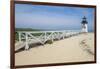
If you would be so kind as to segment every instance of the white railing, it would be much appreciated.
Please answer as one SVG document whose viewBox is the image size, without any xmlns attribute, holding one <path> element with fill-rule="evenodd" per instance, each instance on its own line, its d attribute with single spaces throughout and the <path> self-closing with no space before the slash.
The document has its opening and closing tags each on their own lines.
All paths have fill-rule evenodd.
<svg viewBox="0 0 100 69">
<path fill-rule="evenodd" d="M 63 39 L 70 36 L 76 35 L 82 32 L 80 31 L 82 30 L 63 30 L 59 31 L 17 31 L 18 35 L 18 41 L 15 45 L 15 51 L 16 51 L 22 47 L 26 47 L 25 48 L 26 50 L 29 49 L 29 45 L 32 43 L 38 43 L 45 44 L 46 41 L 51 40 L 52 42 L 56 39 L 61 40 L 59 39 Z M 23 43 L 23 42 L 26 44 L 22 44 L 21 43 L 21 42 Z M 20 45 L 20 46 L 18 46 L 18 49 L 17 46 L 17 45 Z M 21 46 L 21 44 L 22 45 L 24 46 Z M 18 44 L 19 42 L 20 44 Z"/>
</svg>

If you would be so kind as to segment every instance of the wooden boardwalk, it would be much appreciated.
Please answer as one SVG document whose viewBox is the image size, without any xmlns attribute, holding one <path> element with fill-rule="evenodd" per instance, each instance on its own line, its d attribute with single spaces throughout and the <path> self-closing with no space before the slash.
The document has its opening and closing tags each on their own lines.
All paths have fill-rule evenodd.
<svg viewBox="0 0 100 69">
<path fill-rule="evenodd" d="M 18 35 L 18 40 L 15 44 L 15 51 L 16 51 L 24 47 L 26 51 L 28 49 L 29 49 L 30 44 L 35 43 L 39 43 L 44 44 L 47 42 L 45 41 L 51 40 L 53 42 L 56 38 L 58 40 L 65 39 L 67 37 L 73 36 L 81 33 L 81 31 L 79 30 L 64 30 L 60 31 L 28 31 L 30 32 L 22 31 L 17 31 Z"/>
</svg>

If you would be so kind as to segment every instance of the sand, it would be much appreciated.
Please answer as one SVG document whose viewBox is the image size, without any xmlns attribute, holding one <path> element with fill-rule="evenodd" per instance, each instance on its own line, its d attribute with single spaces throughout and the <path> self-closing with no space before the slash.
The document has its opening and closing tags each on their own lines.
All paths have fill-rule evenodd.
<svg viewBox="0 0 100 69">
<path fill-rule="evenodd" d="M 85 34 L 79 34 L 79 35 L 68 38 L 61 40 L 52 42 L 54 43 L 52 44 L 45 44 L 43 47 L 42 45 L 37 47 L 32 48 L 27 51 L 24 50 L 24 51 L 19 52 L 15 54 L 15 65 L 26 65 L 35 64 L 33 65 L 37 64 L 41 64 L 54 63 L 62 63 L 67 62 L 65 63 L 72 62 L 79 62 L 90 61 L 94 61 L 94 34 L 92 33 L 89 33 Z"/>
</svg>

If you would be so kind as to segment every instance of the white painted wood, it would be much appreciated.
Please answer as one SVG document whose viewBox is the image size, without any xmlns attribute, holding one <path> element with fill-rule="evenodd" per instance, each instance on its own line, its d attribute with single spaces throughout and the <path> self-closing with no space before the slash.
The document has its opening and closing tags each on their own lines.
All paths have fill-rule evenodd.
<svg viewBox="0 0 100 69">
<path fill-rule="evenodd" d="M 21 42 L 21 32 L 18 32 L 19 38 L 19 42 Z"/>
<path fill-rule="evenodd" d="M 38 38 L 37 38 L 31 34 L 29 33 L 27 33 L 27 34 L 37 41 L 38 41 L 42 44 L 45 44 Z"/>
<path fill-rule="evenodd" d="M 51 33 L 51 37 L 52 43 L 54 41 L 53 32 Z"/>
<path fill-rule="evenodd" d="M 28 50 L 29 49 L 28 40 L 28 34 L 26 33 L 25 32 L 26 36 L 25 46 L 25 50 Z"/>
<path fill-rule="evenodd" d="M 43 44 L 48 40 L 52 40 L 53 43 L 54 39 L 58 39 L 61 40 L 61 38 L 65 39 L 65 37 L 73 36 L 82 32 L 81 30 L 62 30 L 60 31 L 28 31 L 30 32 L 22 31 L 18 31 L 19 37 L 19 42 L 23 40 L 21 39 L 25 39 L 26 41 L 25 40 L 23 45 L 25 46 L 22 46 L 22 45 L 15 50 L 17 50 L 23 47 L 25 47 L 25 50 L 28 50 L 29 49 L 29 45 L 32 43 L 38 43 L 38 42 L 42 44 Z M 36 33 L 41 33 L 41 35 L 37 36 L 39 35 L 35 36 L 37 35 L 31 35 L 34 34 L 38 34 Z M 48 34 L 49 33 L 51 34 Z M 23 35 L 24 34 L 26 35 Z M 24 37 L 21 37 L 22 36 Z"/>
<path fill-rule="evenodd" d="M 45 32 L 44 37 L 44 44 L 47 38 L 47 34 L 46 36 L 47 32 Z"/>
</svg>

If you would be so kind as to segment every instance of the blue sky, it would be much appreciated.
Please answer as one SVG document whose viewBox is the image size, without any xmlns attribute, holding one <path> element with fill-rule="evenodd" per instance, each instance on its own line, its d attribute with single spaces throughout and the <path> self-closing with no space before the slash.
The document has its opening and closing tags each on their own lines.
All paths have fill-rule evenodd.
<svg viewBox="0 0 100 69">
<path fill-rule="evenodd" d="M 87 18 L 88 23 L 88 27 L 90 31 L 93 31 L 94 17 L 94 8 L 87 8 L 71 7 L 67 7 L 53 6 L 49 6 L 37 5 L 21 4 L 15 4 L 15 27 L 18 28 L 28 28 L 39 29 L 54 30 L 67 30 L 71 29 L 72 31 L 72 29 L 76 30 L 80 30 L 81 28 L 81 23 L 83 16 L 86 16 Z"/>
</svg>

